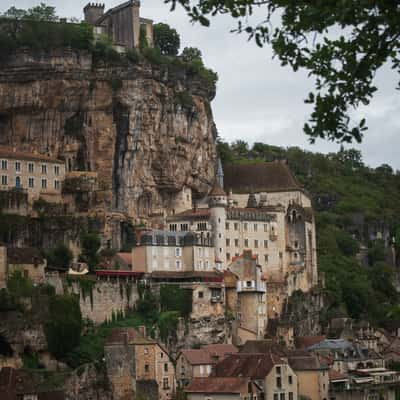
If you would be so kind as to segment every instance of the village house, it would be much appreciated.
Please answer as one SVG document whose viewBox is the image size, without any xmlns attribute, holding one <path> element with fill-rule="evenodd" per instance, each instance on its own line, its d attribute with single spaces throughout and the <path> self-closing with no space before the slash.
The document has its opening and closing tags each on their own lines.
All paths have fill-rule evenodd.
<svg viewBox="0 0 400 400">
<path fill-rule="evenodd" d="M 19 151 L 15 148 L 0 146 L 0 192 L 4 201 L 2 205 L 3 212 L 7 212 L 21 214 L 26 214 L 31 208 L 34 201 L 40 198 L 48 202 L 61 202 L 61 194 L 62 186 L 65 176 L 65 166 L 63 161 L 37 153 Z"/>
<path fill-rule="evenodd" d="M 267 325 L 266 304 L 266 289 L 264 281 L 261 278 L 261 268 L 257 263 L 256 256 L 253 255 L 251 250 L 245 250 L 242 255 L 235 258 L 224 273 L 224 279 L 227 278 L 227 282 L 230 287 L 226 288 L 227 293 L 226 298 L 230 300 L 227 303 L 227 308 L 235 317 L 233 337 L 234 342 L 238 345 L 243 344 L 246 340 L 255 339 L 263 339 Z M 233 279 L 235 286 L 229 285 Z"/>
<path fill-rule="evenodd" d="M 245 353 L 238 353 L 229 356 L 220 362 L 215 367 L 215 377 L 247 377 L 252 379 L 261 389 L 264 400 L 296 400 L 298 397 L 298 383 L 296 374 L 284 358 L 279 357 L 272 353 L 265 354 Z"/>
<path fill-rule="evenodd" d="M 6 286 L 7 278 L 17 271 L 21 273 L 21 275 L 31 280 L 35 283 L 43 283 L 45 276 L 46 261 L 43 257 L 38 249 L 29 247 L 15 248 L 9 248 L 0 245 L 0 288 Z"/>
<path fill-rule="evenodd" d="M 104 350 L 108 376 L 113 386 L 114 394 L 116 399 L 122 399 L 128 396 L 132 397 L 136 392 L 136 383 L 141 382 L 144 387 L 143 382 L 156 382 L 158 391 L 157 399 L 164 400 L 170 399 L 175 390 L 175 373 L 174 366 L 166 350 L 156 341 L 147 337 L 145 326 L 137 328 L 114 328 L 107 339 Z"/>
<path fill-rule="evenodd" d="M 194 378 L 185 390 L 188 400 L 208 400 L 212 399 L 219 400 L 235 399 L 242 400 L 257 400 L 261 399 L 261 391 L 257 384 L 249 378 L 239 377 L 208 377 L 206 378 Z"/>
<path fill-rule="evenodd" d="M 129 0 L 121 4 L 104 12 L 105 4 L 89 3 L 83 8 L 85 22 L 94 26 L 94 34 L 96 38 L 106 35 L 110 37 L 117 50 L 123 51 L 130 49 L 138 48 L 142 35 L 148 46 L 153 48 L 153 20 L 142 18 L 140 16 L 140 1 L 136 0 Z"/>
<path fill-rule="evenodd" d="M 215 364 L 224 359 L 229 355 L 237 352 L 238 350 L 235 346 L 228 344 L 216 344 L 212 345 L 207 345 L 203 346 L 199 349 L 183 349 L 178 355 L 176 362 L 176 376 L 177 382 L 180 387 L 184 387 L 194 378 L 209 377 L 213 371 L 213 368 Z"/>
</svg>

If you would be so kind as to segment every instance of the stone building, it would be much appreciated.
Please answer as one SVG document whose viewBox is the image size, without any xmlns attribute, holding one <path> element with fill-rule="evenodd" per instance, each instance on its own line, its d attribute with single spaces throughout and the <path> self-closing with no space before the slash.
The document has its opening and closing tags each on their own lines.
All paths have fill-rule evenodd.
<svg viewBox="0 0 400 400">
<path fill-rule="evenodd" d="M 244 400 L 248 399 L 255 400 L 262 399 L 261 391 L 258 385 L 249 378 L 237 377 L 210 377 L 206 378 L 196 378 L 192 380 L 190 384 L 185 390 L 188 400 L 201 400 L 208 399 L 229 400 L 233 399 Z"/>
<path fill-rule="evenodd" d="M 105 357 L 108 376 L 113 387 L 114 399 L 132 398 L 134 394 L 148 395 L 148 393 L 137 393 L 137 383 L 141 382 L 144 388 L 143 382 L 156 382 L 158 389 L 158 395 L 156 399 L 164 400 L 171 399 L 172 395 L 175 391 L 175 373 L 174 366 L 167 352 L 159 343 L 152 339 L 147 337 L 145 327 L 139 327 L 139 330 L 132 328 L 117 328 L 113 329 L 106 342 L 105 349 Z"/>
<path fill-rule="evenodd" d="M 28 204 L 32 205 L 33 201 L 41 198 L 49 202 L 61 202 L 61 192 L 62 186 L 65 176 L 65 166 L 63 161 L 40 154 L 20 151 L 10 147 L 0 146 L 0 192 L 11 192 L 26 193 Z"/>
<path fill-rule="evenodd" d="M 140 17 L 140 1 L 136 0 L 129 0 L 121 4 L 104 12 L 105 4 L 89 3 L 84 7 L 84 18 L 86 22 L 94 26 L 94 33 L 96 38 L 102 35 L 108 35 L 116 46 L 121 46 L 129 49 L 138 48 L 140 43 L 140 35 L 143 34 L 149 47 L 153 47 L 153 21 Z"/>
<path fill-rule="evenodd" d="M 236 165 L 225 165 L 223 172 L 220 166 L 217 170 L 217 181 L 207 197 L 196 202 L 195 207 L 166 217 L 167 228 L 174 231 L 191 231 L 213 239 L 215 257 L 226 269 L 245 249 L 250 249 L 256 257 L 257 264 L 261 266 L 262 276 L 267 286 L 267 318 L 275 318 L 281 315 L 283 306 L 290 295 L 297 290 L 307 292 L 318 283 L 315 228 L 315 224 L 310 196 L 300 185 L 292 174 L 287 164 L 279 161 L 264 163 Z"/>
<path fill-rule="evenodd" d="M 30 279 L 35 283 L 42 283 L 45 279 L 46 260 L 42 256 L 38 249 L 29 247 L 19 248 L 8 248 L 4 246 L 0 246 L 0 288 L 6 286 L 7 278 L 15 272 L 18 271 L 25 277 Z"/>
<path fill-rule="evenodd" d="M 213 345 L 207 345 L 197 349 L 183 349 L 178 355 L 176 361 L 176 376 L 177 382 L 180 387 L 186 386 L 194 378 L 209 377 L 213 371 L 215 364 L 224 359 L 231 354 L 237 353 L 237 349 L 234 345 L 226 344 L 215 344 Z"/>
<path fill-rule="evenodd" d="M 250 339 L 263 339 L 267 325 L 266 302 L 266 289 L 264 281 L 261 278 L 261 267 L 257 265 L 257 261 L 251 250 L 246 250 L 239 257 L 235 257 L 224 275 L 224 279 L 227 278 L 226 297 L 229 301 L 227 305 L 228 310 L 232 312 L 235 318 L 233 337 L 234 342 L 239 345 Z M 235 286 L 229 288 L 232 275 L 234 276 Z"/>
<path fill-rule="evenodd" d="M 240 353 L 229 356 L 215 366 L 215 376 L 220 377 L 250 377 L 261 389 L 264 400 L 296 400 L 298 397 L 298 385 L 297 376 L 285 359 L 278 356 L 272 353 L 264 354 L 259 354 Z"/>
</svg>

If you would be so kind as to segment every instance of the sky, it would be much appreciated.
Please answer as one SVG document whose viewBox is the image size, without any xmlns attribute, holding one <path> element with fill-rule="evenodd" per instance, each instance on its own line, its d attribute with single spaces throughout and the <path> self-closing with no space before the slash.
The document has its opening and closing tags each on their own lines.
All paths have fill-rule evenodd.
<svg viewBox="0 0 400 400">
<path fill-rule="evenodd" d="M 250 143 L 259 142 L 286 147 L 297 146 L 312 151 L 325 153 L 339 150 L 339 145 L 331 142 L 320 140 L 311 146 L 302 129 L 312 110 L 311 106 L 304 104 L 304 99 L 313 88 L 313 80 L 308 78 L 304 72 L 294 72 L 288 67 L 281 67 L 279 61 L 273 58 L 270 47 L 258 48 L 254 42 L 249 42 L 244 34 L 240 35 L 230 32 L 235 26 L 235 21 L 228 16 L 219 16 L 212 18 L 210 27 L 206 28 L 198 24 L 193 25 L 183 10 L 179 7 L 173 12 L 160 0 L 141 0 L 141 16 L 152 19 L 156 22 L 164 22 L 174 27 L 181 36 L 181 49 L 186 46 L 197 47 L 202 51 L 205 64 L 217 72 L 219 76 L 216 98 L 211 103 L 219 136 L 226 141 L 244 140 Z M 386 163 L 400 171 L 400 144 L 400 93 L 395 88 L 398 78 L 389 68 L 385 68 L 376 75 L 378 91 L 369 105 L 358 110 L 353 114 L 358 118 L 366 117 L 369 128 L 361 144 L 350 145 L 362 151 L 364 162 L 373 167 Z M 55 7 L 59 16 L 83 19 L 83 8 L 88 1 L 76 0 L 41 0 Z M 12 6 L 19 8 L 28 8 L 38 4 L 40 0 L 2 0 L 0 4 L 0 14 Z M 107 9 L 123 2 L 123 0 L 108 0 L 105 5 Z"/>
</svg>

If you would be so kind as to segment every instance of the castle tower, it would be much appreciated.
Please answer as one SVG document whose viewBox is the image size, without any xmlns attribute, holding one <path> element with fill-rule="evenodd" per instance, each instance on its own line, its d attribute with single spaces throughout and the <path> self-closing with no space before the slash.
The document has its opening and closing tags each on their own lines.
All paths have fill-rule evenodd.
<svg viewBox="0 0 400 400">
<path fill-rule="evenodd" d="M 215 252 L 215 257 L 222 262 L 222 263 L 225 268 L 226 258 L 226 236 L 225 232 L 226 214 L 226 208 L 228 204 L 228 200 L 226 194 L 217 180 L 208 196 L 208 202 L 210 209 L 210 220 L 212 227 Z"/>
<path fill-rule="evenodd" d="M 105 4 L 92 3 L 88 3 L 83 9 L 84 13 L 84 21 L 94 26 L 96 22 L 104 13 Z"/>
</svg>

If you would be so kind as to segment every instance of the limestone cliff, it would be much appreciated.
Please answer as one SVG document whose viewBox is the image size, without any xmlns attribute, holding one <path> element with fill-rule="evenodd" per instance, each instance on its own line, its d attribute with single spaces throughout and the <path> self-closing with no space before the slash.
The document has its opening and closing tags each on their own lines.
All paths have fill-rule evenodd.
<svg viewBox="0 0 400 400">
<path fill-rule="evenodd" d="M 176 66 L 153 65 L 146 61 L 100 68 L 93 65 L 91 54 L 64 49 L 45 53 L 33 53 L 21 50 L 3 62 L 0 67 L 0 144 L 14 146 L 23 150 L 36 151 L 65 160 L 68 170 L 91 171 L 97 174 L 97 186 L 90 194 L 86 209 L 93 213 L 121 213 L 138 221 L 172 209 L 177 194 L 185 185 L 202 195 L 213 181 L 216 152 L 215 145 L 216 132 L 210 106 L 214 94 L 201 79 Z"/>
</svg>

